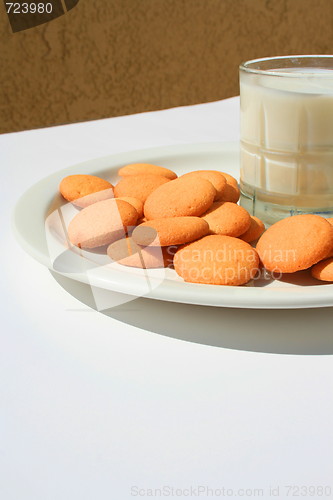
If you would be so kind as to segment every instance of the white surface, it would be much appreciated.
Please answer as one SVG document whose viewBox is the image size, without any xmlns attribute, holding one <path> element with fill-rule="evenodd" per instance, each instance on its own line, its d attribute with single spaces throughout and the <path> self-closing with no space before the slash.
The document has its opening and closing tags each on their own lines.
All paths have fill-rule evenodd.
<svg viewBox="0 0 333 500">
<path fill-rule="evenodd" d="M 124 267 L 116 262 L 111 263 L 109 257 L 98 252 L 86 251 L 68 245 L 68 224 L 78 211 L 69 203 L 63 204 L 58 194 L 58 186 L 62 178 L 68 175 L 87 173 L 96 175 L 106 179 L 114 185 L 120 180 L 117 174 L 120 166 L 136 162 L 144 162 L 168 166 L 179 175 L 201 168 L 224 171 L 239 178 L 239 142 L 227 143 L 189 144 L 155 148 L 97 158 L 62 170 L 40 181 L 22 195 L 15 207 L 13 221 L 13 228 L 18 239 L 26 251 L 51 270 L 94 287 L 123 293 L 138 297 L 145 297 L 175 302 L 219 307 L 287 309 L 317 307 L 333 307 L 333 284 L 319 282 L 311 277 L 309 270 L 276 279 L 270 279 L 269 274 L 259 273 L 257 279 L 252 280 L 245 286 L 228 287 L 186 283 L 171 269 L 151 269 L 147 270 Z M 107 303 L 97 309 L 102 310 L 108 307 Z"/>
<path fill-rule="evenodd" d="M 326 485 L 332 483 L 333 437 L 332 309 L 296 311 L 253 311 L 206 308 L 139 299 L 119 306 L 104 314 L 92 310 L 82 302 L 89 302 L 89 292 L 65 280 L 59 284 L 48 271 L 21 250 L 10 234 L 9 214 L 17 198 L 30 186 L 41 178 L 79 161 L 118 152 L 169 144 L 238 139 L 238 99 L 223 102 L 9 135 L 0 136 L 0 145 L 3 179 L 1 221 L 3 273 L 1 283 L 2 320 L 0 362 L 0 500 L 125 500 L 133 498 L 131 487 L 150 488 L 169 487 L 184 489 L 178 498 L 199 498 L 187 494 L 190 487 L 233 488 L 234 498 L 245 498 L 237 491 L 242 488 L 264 488 L 262 498 L 269 499 L 269 486 L 280 486 L 279 498 L 289 498 L 285 485 Z M 203 493 L 200 498 L 215 498 Z"/>
</svg>

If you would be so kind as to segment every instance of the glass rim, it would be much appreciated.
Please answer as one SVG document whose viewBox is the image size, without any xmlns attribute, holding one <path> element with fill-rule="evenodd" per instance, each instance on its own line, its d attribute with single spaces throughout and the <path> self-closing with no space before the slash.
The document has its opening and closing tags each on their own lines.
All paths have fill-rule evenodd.
<svg viewBox="0 0 333 500">
<path fill-rule="evenodd" d="M 271 76 L 280 76 L 292 78 L 306 76 L 308 77 L 312 74 L 308 71 L 289 72 L 281 71 L 282 68 L 270 69 L 261 69 L 257 67 L 251 67 L 251 65 L 255 65 L 262 62 L 291 60 L 291 64 L 294 64 L 294 67 L 298 67 L 301 69 L 303 67 L 295 64 L 297 60 L 308 60 L 312 59 L 323 60 L 332 60 L 332 73 L 328 72 L 319 73 L 313 73 L 316 77 L 321 78 L 332 78 L 333 74 L 333 55 L 308 54 L 310 55 L 295 55 L 279 56 L 259 58 L 246 61 L 242 62 L 239 66 L 239 70 L 248 73 Z M 308 66 L 303 66 L 305 69 Z"/>
</svg>

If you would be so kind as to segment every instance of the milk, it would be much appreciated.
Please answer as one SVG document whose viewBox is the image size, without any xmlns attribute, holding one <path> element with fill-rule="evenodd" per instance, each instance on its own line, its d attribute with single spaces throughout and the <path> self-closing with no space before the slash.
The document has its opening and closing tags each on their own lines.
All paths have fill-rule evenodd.
<svg viewBox="0 0 333 500">
<path fill-rule="evenodd" d="M 278 76 L 266 72 L 262 74 L 241 72 L 240 84 L 241 100 L 241 185 L 242 195 L 241 204 L 253 213 L 271 223 L 280 218 L 298 213 L 319 213 L 325 216 L 333 216 L 333 71 L 328 69 L 308 68 L 290 68 L 278 70 Z"/>
</svg>

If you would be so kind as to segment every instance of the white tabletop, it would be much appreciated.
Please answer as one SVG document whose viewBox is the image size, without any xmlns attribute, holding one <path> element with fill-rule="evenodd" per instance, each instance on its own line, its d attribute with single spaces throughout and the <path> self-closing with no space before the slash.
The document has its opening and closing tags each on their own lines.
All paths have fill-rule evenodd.
<svg viewBox="0 0 333 500">
<path fill-rule="evenodd" d="M 0 216 L 2 243 L 0 386 L 0 500 L 125 500 L 133 498 L 214 498 L 275 497 L 331 498 L 333 494 L 333 364 L 333 309 L 275 311 L 237 310 L 166 303 L 140 298 L 102 313 L 89 308 L 89 293 L 85 286 L 52 274 L 23 252 L 11 235 L 10 214 L 18 197 L 37 180 L 67 166 L 84 160 L 119 152 L 171 144 L 238 140 L 239 125 L 238 97 L 225 101 L 0 136 L 2 175 L 2 200 Z"/>
</svg>

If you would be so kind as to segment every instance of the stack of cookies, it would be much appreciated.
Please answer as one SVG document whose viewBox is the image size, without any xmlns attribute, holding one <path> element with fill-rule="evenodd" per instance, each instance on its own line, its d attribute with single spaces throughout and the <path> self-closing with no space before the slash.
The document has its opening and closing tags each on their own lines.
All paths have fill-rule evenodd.
<svg viewBox="0 0 333 500">
<path fill-rule="evenodd" d="M 143 268 L 171 267 L 187 282 L 221 285 L 242 285 L 257 277 L 261 267 L 272 273 L 291 273 L 311 267 L 313 277 L 326 281 L 333 281 L 333 225 L 331 220 L 315 215 L 300 215 L 281 220 L 265 231 L 264 223 L 237 204 L 240 194 L 237 180 L 227 173 L 210 170 L 200 170 L 187 173 L 179 177 L 170 169 L 155 165 L 139 163 L 122 167 L 119 171 L 120 181 L 114 186 L 104 179 L 88 175 L 74 175 L 64 178 L 59 187 L 63 197 L 81 209 L 74 217 L 68 226 L 68 236 L 71 243 L 81 248 L 90 249 L 104 247 L 110 259 L 122 265 Z"/>
</svg>

